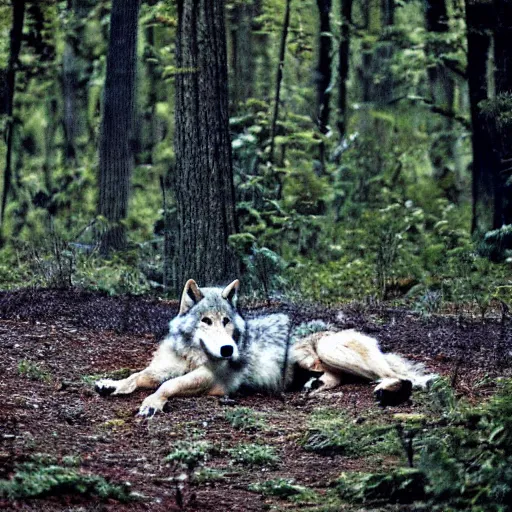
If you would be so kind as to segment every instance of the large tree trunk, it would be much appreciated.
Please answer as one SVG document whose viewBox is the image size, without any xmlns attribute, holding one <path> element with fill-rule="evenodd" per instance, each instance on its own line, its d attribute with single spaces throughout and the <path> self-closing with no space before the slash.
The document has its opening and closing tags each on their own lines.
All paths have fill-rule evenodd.
<svg viewBox="0 0 512 512">
<path fill-rule="evenodd" d="M 341 16 L 341 22 L 340 35 L 338 72 L 339 76 L 338 95 L 337 127 L 341 139 L 345 138 L 346 132 L 348 114 L 347 107 L 347 85 L 349 73 L 350 51 L 350 25 L 352 21 L 352 10 L 353 0 L 340 0 Z"/>
<path fill-rule="evenodd" d="M 510 100 L 512 93 L 512 0 L 495 0 L 496 26 L 494 34 L 495 68 L 495 79 L 496 99 L 499 105 L 498 116 L 508 117 L 512 114 L 510 107 Z M 495 228 L 512 224 L 512 122 L 501 122 L 495 118 L 496 133 L 497 139 L 494 145 L 498 162 L 497 174 L 499 182 L 498 195 L 496 202 L 497 209 L 494 222 Z"/>
<path fill-rule="evenodd" d="M 106 254 L 113 250 L 124 250 L 126 243 L 126 231 L 122 221 L 127 217 L 131 173 L 134 165 L 133 144 L 133 125 L 135 105 L 137 31 L 139 8 L 139 0 L 113 0 L 112 4 L 103 111 L 100 139 L 99 158 L 99 204 L 98 213 L 107 219 L 109 226 L 101 236 L 101 252 Z"/>
<path fill-rule="evenodd" d="M 0 212 L 0 232 L 2 231 L 4 224 L 7 201 L 11 186 L 12 170 L 12 155 L 14 135 L 14 125 L 13 112 L 16 76 L 17 69 L 22 40 L 24 18 L 25 14 L 25 0 L 13 0 L 12 7 L 12 25 L 10 33 L 10 50 L 9 59 L 5 82 L 5 113 L 7 117 L 6 132 L 5 138 L 7 147 L 6 152 L 6 156 Z"/>
<path fill-rule="evenodd" d="M 445 49 L 443 44 L 438 40 L 449 30 L 446 0 L 426 0 L 425 15 L 426 28 L 431 33 L 438 36 L 427 46 L 426 51 L 436 57 L 438 62 L 428 68 L 428 74 L 430 86 L 432 105 L 448 112 L 454 112 L 456 82 L 452 73 L 441 60 Z M 459 190 L 458 185 L 459 177 L 454 166 L 456 158 L 456 135 L 454 131 L 454 119 L 437 115 L 429 123 L 430 130 L 436 137 L 430 152 L 430 158 L 434 168 L 434 177 L 448 199 L 454 202 L 458 202 L 459 196 Z"/>
<path fill-rule="evenodd" d="M 176 271 L 177 281 L 173 287 L 177 292 L 186 280 L 194 278 L 204 285 L 217 284 L 236 277 L 238 266 L 228 244 L 228 237 L 235 232 L 235 201 L 228 117 L 228 98 L 226 36 L 224 20 L 224 0 L 178 0 L 178 27 L 176 49 L 176 108 L 175 139 L 176 169 L 174 174 L 179 234 L 179 239 L 176 249 Z"/>
<path fill-rule="evenodd" d="M 473 158 L 472 168 L 473 184 L 473 216 L 472 231 L 480 235 L 492 229 L 495 224 L 495 214 L 497 210 L 496 193 L 498 186 L 495 157 L 492 149 L 493 141 L 479 106 L 480 102 L 488 99 L 488 84 L 487 79 L 488 73 L 489 53 L 491 46 L 491 32 L 494 22 L 493 7 L 491 3 L 466 0 L 466 17 L 468 48 L 468 66 L 467 70 L 468 78 L 472 127 L 473 131 L 472 136 Z"/>
</svg>

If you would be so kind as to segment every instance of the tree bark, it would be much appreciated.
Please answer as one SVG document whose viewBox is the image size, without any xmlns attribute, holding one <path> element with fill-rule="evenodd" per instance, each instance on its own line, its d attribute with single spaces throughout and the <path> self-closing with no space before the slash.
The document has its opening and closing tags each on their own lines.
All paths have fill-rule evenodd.
<svg viewBox="0 0 512 512">
<path fill-rule="evenodd" d="M 446 0 L 426 0 L 425 5 L 425 16 L 426 26 L 428 31 L 441 33 L 448 31 L 448 17 L 447 13 Z"/>
<path fill-rule="evenodd" d="M 13 113 L 15 90 L 17 66 L 18 66 L 22 40 L 24 19 L 25 15 L 25 0 L 13 0 L 12 7 L 12 25 L 10 33 L 10 49 L 8 66 L 6 74 L 5 87 L 5 112 L 7 117 L 6 132 L 5 138 L 7 147 L 0 212 L 0 231 L 3 230 L 7 201 L 11 186 L 12 170 L 12 160 L 14 129 L 14 124 Z"/>
<path fill-rule="evenodd" d="M 224 18 L 224 0 L 178 0 L 178 26 L 176 48 L 176 79 L 175 144 L 176 166 L 174 178 L 179 233 L 175 256 L 177 282 L 172 285 L 176 293 L 190 277 L 196 279 L 203 285 L 217 284 L 235 278 L 238 271 L 238 264 L 228 245 L 228 237 L 236 232 L 235 211 L 235 200 L 229 128 L 226 37 Z"/>
<path fill-rule="evenodd" d="M 317 99 L 317 119 L 320 132 L 324 134 L 328 131 L 330 108 L 330 97 L 329 86 L 331 82 L 331 72 L 332 56 L 331 58 L 332 44 L 330 17 L 332 4 L 332 0 L 317 0 L 319 16 L 319 44 L 318 61 L 316 71 Z"/>
<path fill-rule="evenodd" d="M 350 25 L 352 21 L 352 10 L 353 0 L 340 0 L 341 16 L 340 40 L 338 52 L 339 57 L 338 70 L 339 79 L 338 92 L 338 99 L 337 126 L 340 137 L 340 140 L 344 138 L 346 133 L 348 113 L 347 108 L 347 85 L 349 73 L 350 51 Z"/>
<path fill-rule="evenodd" d="M 384 26 L 390 26 L 394 25 L 395 21 L 395 16 L 394 18 L 395 10 L 395 0 L 381 0 L 382 22 Z"/>
<path fill-rule="evenodd" d="M 512 99 L 512 0 L 494 0 L 496 23 L 494 34 L 495 76 L 496 100 L 499 102 L 508 97 Z M 498 162 L 497 174 L 499 181 L 497 204 L 498 208 L 495 217 L 495 228 L 512 224 L 512 125 L 510 121 L 505 123 L 495 120 L 497 141 L 494 145 Z M 505 114 L 509 117 L 511 113 L 509 109 L 506 113 L 500 110 L 499 114 Z"/>
<path fill-rule="evenodd" d="M 317 4 L 319 13 L 319 40 L 318 61 L 316 71 L 317 103 L 316 109 L 317 109 L 316 117 L 319 130 L 322 134 L 327 134 L 329 130 L 330 102 L 330 87 L 332 76 L 332 40 L 330 18 L 332 4 L 332 0 L 317 0 Z M 325 159 L 325 145 L 323 139 L 319 146 L 319 155 L 320 165 L 323 170 Z"/>
<path fill-rule="evenodd" d="M 466 0 L 466 16 L 468 51 L 468 78 L 472 127 L 472 138 L 473 160 L 472 166 L 473 212 L 472 231 L 481 235 L 493 228 L 495 224 L 495 214 L 497 206 L 495 193 L 498 187 L 495 158 L 492 150 L 493 142 L 479 106 L 480 102 L 488 99 L 488 85 L 487 81 L 489 53 L 491 46 L 491 32 L 494 22 L 493 7 L 491 3 Z"/>
<path fill-rule="evenodd" d="M 439 40 L 441 35 L 449 32 L 449 22 L 446 4 L 446 0 L 427 0 L 425 8 L 425 24 L 428 31 L 437 36 L 426 48 L 427 52 L 436 57 L 436 64 L 428 68 L 428 74 L 433 108 L 455 113 L 455 93 L 457 85 L 452 71 L 447 68 L 442 61 L 442 54 L 445 50 Z M 456 204 L 459 200 L 459 174 L 453 164 L 456 160 L 456 143 L 457 135 L 454 131 L 454 120 L 449 117 L 436 116 L 427 124 L 435 138 L 430 151 L 430 157 L 434 170 L 434 177 L 447 198 Z"/>
<path fill-rule="evenodd" d="M 274 107 L 271 125 L 270 138 L 270 154 L 269 158 L 270 162 L 274 162 L 275 138 L 277 134 L 277 124 L 279 113 L 281 86 L 285 61 L 286 45 L 288 35 L 290 20 L 291 4 L 291 0 L 286 0 L 284 17 L 281 35 L 278 63 L 278 67 L 276 75 L 276 80 L 274 100 Z"/>
<path fill-rule="evenodd" d="M 112 250 L 123 250 L 126 245 L 126 231 L 122 221 L 127 218 L 131 174 L 134 166 L 133 143 L 133 125 L 135 106 L 137 29 L 138 24 L 139 0 L 113 0 L 112 4 L 103 109 L 99 153 L 99 197 L 98 214 L 106 218 L 109 224 L 105 232 L 101 234 L 101 252 L 106 255 Z"/>
</svg>

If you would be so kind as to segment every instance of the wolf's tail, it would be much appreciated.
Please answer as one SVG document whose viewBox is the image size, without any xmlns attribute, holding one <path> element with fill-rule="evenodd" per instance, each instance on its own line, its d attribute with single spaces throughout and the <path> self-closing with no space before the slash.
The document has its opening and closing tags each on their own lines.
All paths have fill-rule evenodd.
<svg viewBox="0 0 512 512">
<path fill-rule="evenodd" d="M 426 374 L 424 364 L 410 361 L 394 353 L 386 353 L 384 356 L 389 366 L 396 375 L 401 379 L 411 381 L 414 388 L 425 388 L 431 381 L 438 376 L 434 374 Z"/>
</svg>

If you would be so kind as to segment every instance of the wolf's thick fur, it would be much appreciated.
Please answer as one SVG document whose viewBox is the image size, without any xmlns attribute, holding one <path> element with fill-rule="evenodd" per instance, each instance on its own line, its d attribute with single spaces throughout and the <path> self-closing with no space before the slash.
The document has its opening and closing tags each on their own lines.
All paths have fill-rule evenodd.
<svg viewBox="0 0 512 512">
<path fill-rule="evenodd" d="M 338 386 L 346 373 L 372 380 L 381 380 L 375 390 L 380 398 L 391 403 L 409 398 L 412 385 L 424 385 L 431 376 L 424 376 L 422 366 L 413 364 L 395 354 L 382 354 L 376 340 L 354 330 L 332 331 L 326 325 L 323 330 L 297 340 L 290 334 L 290 318 L 283 314 L 275 314 L 244 320 L 235 308 L 239 281 L 235 281 L 225 288 L 199 288 L 195 281 L 189 279 L 184 288 L 179 313 L 170 323 L 169 333 L 157 350 L 149 366 L 145 369 L 119 381 L 103 379 L 96 383 L 96 390 L 102 395 L 131 393 L 138 388 L 158 388 L 156 392 L 146 398 L 141 405 L 139 415 L 150 416 L 162 409 L 168 399 L 174 396 L 185 396 L 207 394 L 220 396 L 232 393 L 243 387 L 276 392 L 293 385 L 298 368 L 319 376 L 307 383 L 314 393 Z"/>
</svg>

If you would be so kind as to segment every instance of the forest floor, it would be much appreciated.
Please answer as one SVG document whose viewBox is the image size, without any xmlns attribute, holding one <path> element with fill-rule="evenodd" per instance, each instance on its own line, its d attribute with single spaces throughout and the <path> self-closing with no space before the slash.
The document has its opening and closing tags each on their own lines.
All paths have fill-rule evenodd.
<svg viewBox="0 0 512 512">
<path fill-rule="evenodd" d="M 112 498 L 103 501 L 92 496 L 62 495 L 34 499 L 0 500 L 0 507 L 8 510 L 59 511 L 185 510 L 238 511 L 285 510 L 364 510 L 350 504 L 327 505 L 337 478 L 342 472 L 384 470 L 404 463 L 400 455 L 355 457 L 341 454 L 325 454 L 304 450 L 303 442 L 319 411 L 343 411 L 349 423 L 358 424 L 375 417 L 384 423 L 396 422 L 396 413 L 420 413 L 425 401 L 413 399 L 412 404 L 382 409 L 375 403 L 370 383 L 349 383 L 335 391 L 310 398 L 299 392 L 276 396 L 249 395 L 229 401 L 208 397 L 174 399 L 168 404 L 166 412 L 147 421 L 136 416 L 137 408 L 148 392 L 137 392 L 130 396 L 102 398 L 92 390 L 95 378 L 122 369 L 141 369 L 147 364 L 171 317 L 176 313 L 177 303 L 131 297 L 114 298 L 80 291 L 27 290 L 0 294 L 0 480 L 11 478 L 21 463 L 44 459 L 63 466 L 73 460 L 78 473 L 100 475 L 113 482 L 128 482 L 137 499 L 124 504 Z M 308 307 L 292 308 L 275 304 L 244 309 L 249 316 L 274 310 L 291 310 L 295 322 L 321 317 L 341 328 L 356 328 L 378 338 L 384 351 L 395 351 L 454 381 L 457 394 L 479 402 L 494 393 L 493 378 L 510 372 L 509 362 L 512 339 L 511 321 L 463 319 L 435 315 L 425 318 L 404 309 L 345 307 L 325 309 Z M 207 441 L 216 447 L 204 466 L 209 469 L 197 483 L 184 482 L 182 491 L 177 494 L 175 477 L 183 472 L 165 459 L 179 440 Z M 293 500 L 254 490 L 250 485 L 278 479 L 290 480 L 313 491 Z M 272 447 L 279 460 L 274 465 L 237 463 L 236 450 L 255 444 Z M 255 411 L 245 428 L 235 428 L 229 420 L 229 411 L 243 411 Z M 408 510 L 398 505 L 377 510 Z M 325 496 L 323 508 L 318 507 Z"/>
</svg>

